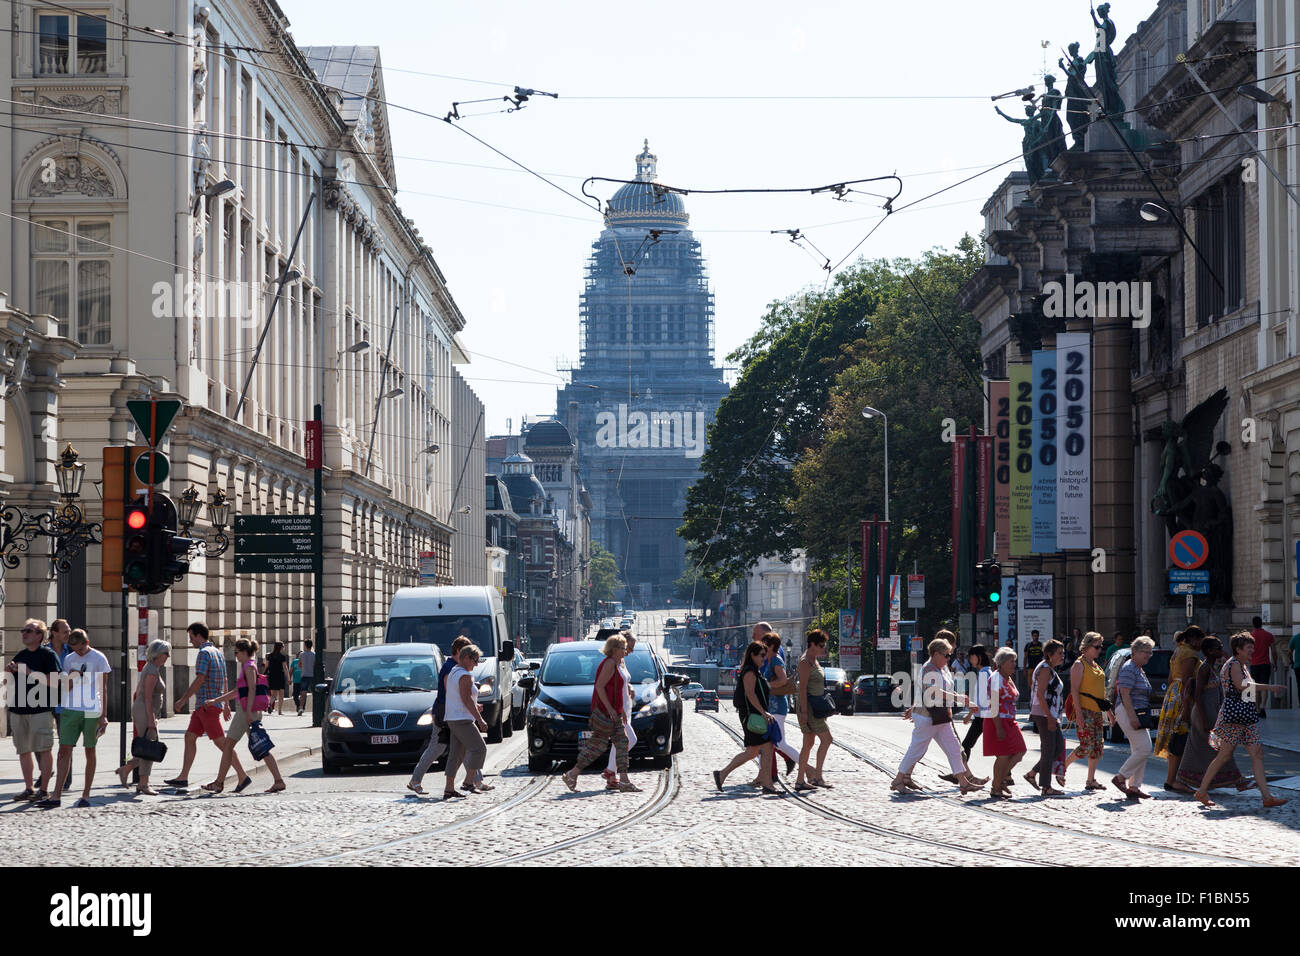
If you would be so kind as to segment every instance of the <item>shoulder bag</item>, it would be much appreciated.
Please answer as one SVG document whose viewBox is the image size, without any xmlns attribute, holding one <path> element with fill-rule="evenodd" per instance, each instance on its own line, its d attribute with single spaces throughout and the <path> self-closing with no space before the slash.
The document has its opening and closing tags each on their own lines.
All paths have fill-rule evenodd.
<svg viewBox="0 0 1300 956">
<path fill-rule="evenodd" d="M 760 714 L 752 712 L 746 717 L 746 729 L 750 732 L 757 735 L 767 735 L 769 727 L 767 720 Z"/>
<path fill-rule="evenodd" d="M 132 756 L 147 761 L 156 763 L 161 761 L 165 758 L 168 747 L 160 741 L 154 740 L 143 736 L 132 739 L 131 752 Z"/>
<path fill-rule="evenodd" d="M 816 719 L 824 719 L 836 714 L 836 708 L 829 696 L 824 694 L 818 697 L 809 696 L 808 701 L 810 716 Z"/>
</svg>

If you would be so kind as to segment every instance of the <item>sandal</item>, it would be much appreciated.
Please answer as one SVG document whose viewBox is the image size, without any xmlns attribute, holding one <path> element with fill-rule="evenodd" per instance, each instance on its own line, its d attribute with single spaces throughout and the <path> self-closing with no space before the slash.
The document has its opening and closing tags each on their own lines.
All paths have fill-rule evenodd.
<svg viewBox="0 0 1300 956">
<path fill-rule="evenodd" d="M 410 782 L 409 781 L 405 788 L 419 796 L 423 796 L 427 794 L 421 785 Z"/>
<path fill-rule="evenodd" d="M 1066 786 L 1066 778 L 1064 774 L 1056 774 L 1055 778 L 1058 784 L 1062 787 Z"/>
<path fill-rule="evenodd" d="M 1091 791 L 1104 790 L 1105 786 L 1095 781 L 1088 781 L 1085 785 L 1085 790 Z"/>
<path fill-rule="evenodd" d="M 454 799 L 465 799 L 465 795 L 454 790 L 444 791 L 443 798 L 444 801 Z"/>
<path fill-rule="evenodd" d="M 759 788 L 764 794 L 775 795 L 779 795 L 780 791 L 776 788 L 771 786 L 762 786 Z"/>
<path fill-rule="evenodd" d="M 123 765 L 125 766 L 119 768 L 116 772 L 121 782 L 121 786 L 125 788 L 130 786 L 128 779 L 131 771 L 131 767 Z"/>
<path fill-rule="evenodd" d="M 224 783 L 210 783 L 202 785 L 201 789 L 214 794 L 218 794 L 224 791 Z"/>
<path fill-rule="evenodd" d="M 961 781 L 959 789 L 961 794 L 979 791 L 983 789 L 983 785 L 971 782 Z"/>
<path fill-rule="evenodd" d="M 815 791 L 818 788 L 808 783 L 804 782 L 800 782 L 795 784 L 795 793 Z M 907 792 L 894 784 L 897 782 L 891 784 L 891 790 L 899 790 L 899 792 Z"/>
<path fill-rule="evenodd" d="M 282 780 L 274 785 L 263 792 L 267 794 L 279 793 L 287 789 L 286 785 Z"/>
<path fill-rule="evenodd" d="M 1062 790 L 1058 790 L 1049 786 L 1041 789 L 1041 795 L 1045 797 L 1052 796 L 1062 796 L 1066 793 Z"/>
<path fill-rule="evenodd" d="M 1035 779 L 1037 775 L 1036 771 L 1031 771 L 1022 776 L 1025 782 L 1035 789 L 1039 789 Z"/>
<path fill-rule="evenodd" d="M 619 792 L 642 792 L 644 791 L 629 780 L 625 782 L 619 782 L 617 788 Z"/>
<path fill-rule="evenodd" d="M 712 775 L 714 780 L 715 786 L 718 792 L 723 792 L 723 785 L 721 773 L 720 771 L 713 771 Z"/>
<path fill-rule="evenodd" d="M 1265 808 L 1270 808 L 1282 806 L 1288 802 L 1287 798 L 1270 797 L 1269 799 L 1263 801 L 1262 806 Z"/>
<path fill-rule="evenodd" d="M 1209 797 L 1208 792 L 1199 789 L 1194 792 L 1194 798 L 1204 806 L 1207 808 L 1217 806 Z"/>
<path fill-rule="evenodd" d="M 567 788 L 572 792 L 576 792 L 577 784 L 577 780 L 570 777 L 569 773 L 562 774 L 562 779 Z"/>
<path fill-rule="evenodd" d="M 958 784 L 961 782 L 959 777 L 955 774 L 949 773 L 950 774 L 940 775 L 939 780 L 954 784 Z"/>
<path fill-rule="evenodd" d="M 137 786 L 135 793 L 138 795 L 156 796 L 159 793 L 147 785 L 142 786 L 144 787 Z"/>
<path fill-rule="evenodd" d="M 825 782 L 823 778 L 818 778 L 815 780 L 808 781 L 816 787 L 826 789 L 835 789 L 832 785 Z"/>
</svg>

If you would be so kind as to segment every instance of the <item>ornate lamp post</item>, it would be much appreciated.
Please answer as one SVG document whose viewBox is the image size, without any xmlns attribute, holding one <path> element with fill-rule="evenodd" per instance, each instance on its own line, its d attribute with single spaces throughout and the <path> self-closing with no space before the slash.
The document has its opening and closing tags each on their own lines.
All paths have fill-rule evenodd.
<svg viewBox="0 0 1300 956">
<path fill-rule="evenodd" d="M 215 535 L 210 543 L 194 534 L 191 529 L 198 516 L 203 504 L 199 491 L 192 485 L 180 495 L 180 503 L 177 510 L 181 536 L 193 539 L 195 543 L 190 552 L 190 560 L 202 554 L 213 557 L 221 556 L 229 548 L 230 540 L 225 531 L 231 517 L 231 506 L 223 489 L 217 489 L 208 505 L 208 516 L 215 529 Z"/>
<path fill-rule="evenodd" d="M 100 523 L 85 523 L 85 514 L 77 502 L 86 467 L 78 459 L 78 452 L 68 443 L 54 468 L 61 506 L 55 512 L 32 515 L 14 506 L 6 505 L 0 512 L 0 578 L 9 569 L 17 568 L 21 558 L 39 537 L 48 537 L 54 540 L 54 551 L 51 558 L 53 573 L 69 573 L 72 569 L 72 562 L 89 544 L 102 542 Z"/>
</svg>

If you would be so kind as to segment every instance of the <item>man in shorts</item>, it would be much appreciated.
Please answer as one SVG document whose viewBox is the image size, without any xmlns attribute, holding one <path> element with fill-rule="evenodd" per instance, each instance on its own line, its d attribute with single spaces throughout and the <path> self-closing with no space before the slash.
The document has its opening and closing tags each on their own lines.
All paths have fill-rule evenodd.
<svg viewBox="0 0 1300 956">
<path fill-rule="evenodd" d="M 55 789 L 49 798 L 36 802 L 37 807 L 50 808 L 59 806 L 73 751 L 79 739 L 84 746 L 86 763 L 83 794 L 74 807 L 90 808 L 89 797 L 96 769 L 96 745 L 98 738 L 107 727 L 106 705 L 108 676 L 112 669 L 105 655 L 89 646 L 88 634 L 83 629 L 74 629 L 68 637 L 67 646 L 71 649 L 64 661 L 64 676 L 60 679 L 66 689 L 63 702 L 63 711 L 59 724 L 59 750 Z"/>
<path fill-rule="evenodd" d="M 57 656 L 61 671 L 68 655 L 71 651 L 66 642 L 72 629 L 66 619 L 58 618 L 49 627 L 49 647 Z M 64 784 L 64 790 L 70 790 L 72 786 L 73 767 L 70 760 Z M 56 731 L 61 720 L 62 708 L 56 699 L 54 710 L 54 716 Z"/>
<path fill-rule="evenodd" d="M 46 629 L 44 621 L 29 618 L 22 629 L 23 650 L 17 653 L 5 669 L 17 677 L 15 704 L 9 709 L 10 726 L 24 781 L 24 790 L 13 798 L 14 802 L 33 802 L 46 799 L 52 768 L 52 753 L 55 736 L 53 704 L 57 691 L 57 675 L 60 671 L 58 658 L 54 651 L 43 645 Z M 33 764 L 39 766 L 39 783 L 34 789 Z"/>
<path fill-rule="evenodd" d="M 209 639 L 209 630 L 203 622 L 194 622 L 186 629 L 191 647 L 198 651 L 196 662 L 196 677 L 187 690 L 174 704 L 178 712 L 191 696 L 195 697 L 195 703 L 184 739 L 183 766 L 178 777 L 163 781 L 167 786 L 183 789 L 188 787 L 188 775 L 196 755 L 197 741 L 200 736 L 206 736 L 224 752 L 221 742 L 225 735 L 221 722 L 231 720 L 231 710 L 228 702 L 213 703 L 227 692 L 227 672 L 225 660 L 221 652 Z M 244 772 L 239 760 L 232 752 L 233 767 L 241 783 L 236 788 L 236 792 L 242 790 L 250 780 Z"/>
</svg>

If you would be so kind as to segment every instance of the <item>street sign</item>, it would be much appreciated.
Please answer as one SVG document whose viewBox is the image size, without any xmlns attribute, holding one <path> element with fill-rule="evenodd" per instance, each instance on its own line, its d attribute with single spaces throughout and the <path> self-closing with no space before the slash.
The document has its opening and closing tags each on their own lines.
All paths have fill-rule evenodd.
<svg viewBox="0 0 1300 956">
<path fill-rule="evenodd" d="M 239 554 L 234 559 L 235 573 L 311 573 L 321 569 L 320 555 L 309 554 Z"/>
<path fill-rule="evenodd" d="M 1184 594 L 1209 594 L 1209 570 L 1192 570 L 1170 569 L 1169 573 L 1169 593 L 1173 595 Z"/>
<path fill-rule="evenodd" d="M 309 469 L 322 468 L 322 456 L 323 452 L 321 442 L 322 422 L 315 420 L 305 422 L 304 441 L 304 449 L 305 467 Z"/>
<path fill-rule="evenodd" d="M 1186 617 L 1189 622 L 1193 619 L 1194 609 L 1194 600 L 1193 595 L 1189 594 L 1186 597 Z"/>
<path fill-rule="evenodd" d="M 145 453 L 136 459 L 134 466 L 134 474 L 139 481 L 150 486 L 162 483 L 168 476 L 170 468 L 168 459 L 161 452 L 151 451 Z M 149 473 L 152 466 L 152 475 Z"/>
<path fill-rule="evenodd" d="M 320 515 L 236 515 L 232 526 L 235 533 L 257 534 L 288 534 L 292 535 L 317 534 L 321 532 Z"/>
<path fill-rule="evenodd" d="M 139 427 L 142 438 L 150 448 L 156 447 L 170 427 L 183 404 L 178 400 L 134 400 L 126 402 L 128 410 Z"/>
<path fill-rule="evenodd" d="M 1208 558 L 1208 541 L 1201 533 L 1190 530 L 1177 532 L 1171 539 L 1168 546 L 1168 553 L 1170 560 L 1176 567 L 1187 570 L 1200 568 Z"/>
<path fill-rule="evenodd" d="M 435 552 L 421 552 L 419 556 L 419 584 L 424 585 L 433 585 L 437 583 L 437 561 Z"/>
<path fill-rule="evenodd" d="M 235 554 L 308 554 L 314 552 L 316 539 L 314 535 L 255 535 L 254 534 L 237 534 L 235 541 Z"/>
<path fill-rule="evenodd" d="M 908 606 L 912 609 L 923 609 L 925 606 L 925 580 L 923 575 L 909 575 L 907 579 L 908 585 Z"/>
</svg>

